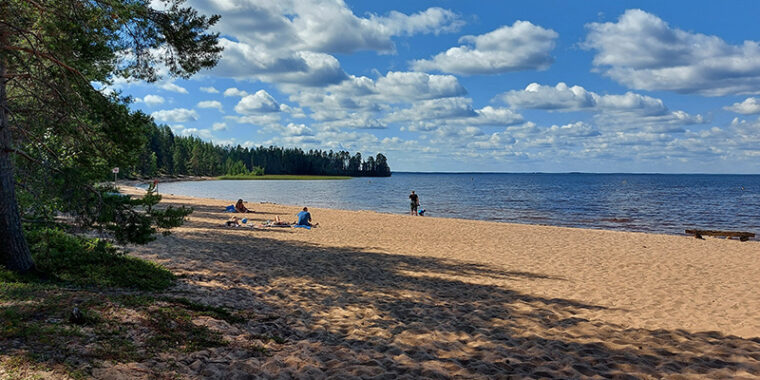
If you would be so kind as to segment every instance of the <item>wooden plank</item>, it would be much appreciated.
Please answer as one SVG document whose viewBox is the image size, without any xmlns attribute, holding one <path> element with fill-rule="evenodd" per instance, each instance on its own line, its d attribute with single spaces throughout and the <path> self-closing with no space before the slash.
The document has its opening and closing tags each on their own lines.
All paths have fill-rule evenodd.
<svg viewBox="0 0 760 380">
<path fill-rule="evenodd" d="M 715 236 L 738 237 L 742 241 L 746 241 L 750 238 L 754 238 L 755 234 L 750 232 L 730 231 L 708 230 L 699 230 L 693 229 L 691 230 L 685 230 L 685 233 L 695 235 L 696 238 L 702 238 L 702 235 L 711 236 Z"/>
<path fill-rule="evenodd" d="M 754 237 L 756 234 L 748 232 L 732 231 L 706 230 L 699 230 L 693 229 L 695 230 L 686 230 L 685 232 L 688 234 L 698 234 L 712 236 L 725 236 L 738 237 L 743 236 Z"/>
</svg>

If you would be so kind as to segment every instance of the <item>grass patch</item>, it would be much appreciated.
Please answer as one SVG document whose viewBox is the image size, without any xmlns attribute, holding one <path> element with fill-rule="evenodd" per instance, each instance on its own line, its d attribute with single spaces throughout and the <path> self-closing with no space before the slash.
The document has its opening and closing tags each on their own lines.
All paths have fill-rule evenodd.
<svg viewBox="0 0 760 380">
<path fill-rule="evenodd" d="M 201 304 L 184 298 L 173 298 L 168 297 L 161 299 L 168 302 L 178 303 L 186 308 L 186 309 L 194 311 L 201 315 L 205 315 L 217 319 L 224 320 L 230 323 L 239 323 L 245 321 L 245 318 L 237 314 L 234 314 L 226 309 L 225 308 Z"/>
<path fill-rule="evenodd" d="M 220 333 L 192 322 L 203 316 L 234 323 L 246 321 L 241 315 L 220 307 L 206 305 L 181 298 L 161 297 L 145 293 L 107 295 L 94 288 L 68 288 L 57 282 L 45 283 L 0 282 L 0 351 L 13 360 L 0 363 L 0 374 L 23 366 L 23 379 L 34 378 L 40 373 L 54 377 L 89 378 L 94 363 L 101 361 L 132 362 L 161 357 L 162 352 L 192 352 L 207 348 L 228 345 Z M 78 322 L 71 318 L 74 306 L 83 314 Z M 262 347 L 253 346 L 244 348 L 261 353 Z"/>
<path fill-rule="evenodd" d="M 162 290 L 171 285 L 175 279 L 173 274 L 158 264 L 126 255 L 106 240 L 98 239 L 88 239 L 66 233 L 57 229 L 30 230 L 27 235 L 39 276 L 48 278 L 53 281 L 69 283 L 84 286 L 113 287 L 130 288 L 144 290 Z M 4 271 L 0 271 L 0 280 L 28 281 L 31 279 Z"/>
<path fill-rule="evenodd" d="M 169 348 L 179 348 L 183 351 L 188 352 L 196 351 L 203 348 L 222 346 L 228 344 L 222 339 L 220 334 L 212 331 L 205 327 L 199 326 L 192 323 L 192 315 L 186 310 L 179 308 L 172 308 L 162 307 L 151 311 L 150 316 L 150 325 L 155 330 L 155 334 L 148 340 L 148 344 L 155 349 L 161 350 L 165 350 Z"/>
<path fill-rule="evenodd" d="M 258 176 L 254 175 L 225 175 L 216 178 L 220 180 L 347 180 L 353 178 L 349 176 L 329 176 L 307 175 L 262 175 Z"/>
<path fill-rule="evenodd" d="M 197 324 L 199 319 L 213 318 L 233 324 L 245 322 L 248 318 L 244 313 L 199 303 L 185 298 L 175 298 L 158 295 L 152 291 L 166 289 L 176 277 L 160 265 L 126 255 L 104 240 L 84 238 L 68 234 L 60 230 L 47 228 L 26 232 L 37 268 L 36 272 L 21 275 L 0 267 L 0 353 L 0 378 L 9 373 L 19 379 L 48 378 L 90 378 L 94 366 L 103 361 L 130 362 L 161 358 L 163 353 L 189 352 L 228 345 L 221 333 Z M 263 347 L 252 344 L 241 348 L 257 352 L 267 352 Z M 126 293 L 117 288 L 137 289 Z"/>
</svg>

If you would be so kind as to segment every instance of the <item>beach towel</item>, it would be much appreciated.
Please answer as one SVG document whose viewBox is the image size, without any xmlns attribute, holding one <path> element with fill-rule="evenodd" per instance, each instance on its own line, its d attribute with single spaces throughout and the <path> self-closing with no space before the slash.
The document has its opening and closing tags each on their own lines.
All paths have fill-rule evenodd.
<svg viewBox="0 0 760 380">
<path fill-rule="evenodd" d="M 311 226 L 305 225 L 293 225 L 293 227 L 300 228 L 311 229 Z"/>
<path fill-rule="evenodd" d="M 234 212 L 232 213 L 236 212 L 235 206 L 233 205 L 228 205 L 230 206 L 226 206 L 225 212 Z"/>
</svg>

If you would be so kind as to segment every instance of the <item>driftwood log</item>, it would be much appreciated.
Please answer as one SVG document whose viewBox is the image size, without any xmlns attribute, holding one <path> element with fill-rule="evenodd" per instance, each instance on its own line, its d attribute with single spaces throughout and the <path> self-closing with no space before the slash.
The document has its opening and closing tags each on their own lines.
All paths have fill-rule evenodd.
<svg viewBox="0 0 760 380">
<path fill-rule="evenodd" d="M 751 238 L 755 237 L 754 233 L 747 232 L 729 231 L 707 230 L 688 229 L 684 231 L 687 234 L 692 234 L 699 239 L 703 239 L 702 235 L 707 236 L 723 236 L 729 238 L 734 237 L 738 237 L 740 241 L 747 241 Z"/>
</svg>

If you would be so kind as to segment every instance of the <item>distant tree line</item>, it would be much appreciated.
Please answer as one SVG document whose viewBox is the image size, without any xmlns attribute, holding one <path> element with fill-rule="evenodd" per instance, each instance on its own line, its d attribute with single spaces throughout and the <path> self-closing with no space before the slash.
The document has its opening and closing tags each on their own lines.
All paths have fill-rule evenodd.
<svg viewBox="0 0 760 380">
<path fill-rule="evenodd" d="M 275 146 L 251 148 L 236 146 L 219 146 L 193 136 L 187 137 L 175 135 L 168 126 L 158 126 L 154 124 L 147 127 L 147 141 L 133 170 L 135 174 L 142 176 L 171 175 L 184 175 L 207 176 L 250 174 L 256 175 L 273 174 L 325 175 L 381 177 L 390 176 L 391 172 L 385 156 L 379 152 L 375 157 L 370 156 L 363 160 L 360 152 L 353 155 L 346 151 L 339 152 L 316 150 L 306 152 L 299 148 L 284 148 Z"/>
</svg>

